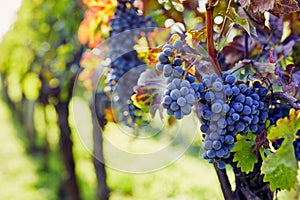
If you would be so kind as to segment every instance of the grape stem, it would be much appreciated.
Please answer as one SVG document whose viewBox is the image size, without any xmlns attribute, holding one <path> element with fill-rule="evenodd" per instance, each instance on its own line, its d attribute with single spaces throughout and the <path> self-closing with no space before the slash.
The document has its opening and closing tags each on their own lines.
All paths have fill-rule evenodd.
<svg viewBox="0 0 300 200">
<path fill-rule="evenodd" d="M 215 66 L 216 70 L 215 70 L 218 74 L 220 76 L 222 75 L 222 71 L 220 67 L 220 65 L 216 57 L 216 51 L 214 46 L 213 31 L 213 16 L 214 6 L 218 3 L 216 3 L 211 0 L 209 0 L 206 5 L 206 22 L 207 40 L 207 47 L 208 53 L 212 60 Z"/>
<path fill-rule="evenodd" d="M 294 108 L 298 110 L 300 109 L 300 104 L 299 100 L 298 100 L 294 97 L 291 95 L 287 93 L 281 92 L 275 92 L 271 94 L 270 93 L 271 97 L 282 100 L 288 103 Z"/>
</svg>

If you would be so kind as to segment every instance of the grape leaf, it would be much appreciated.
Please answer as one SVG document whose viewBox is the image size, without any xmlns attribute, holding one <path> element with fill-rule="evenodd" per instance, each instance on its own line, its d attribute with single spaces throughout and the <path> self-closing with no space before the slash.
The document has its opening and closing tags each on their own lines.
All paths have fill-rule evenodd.
<svg viewBox="0 0 300 200">
<path fill-rule="evenodd" d="M 242 5 L 240 6 L 245 7 L 249 5 L 250 5 L 250 0 L 238 0 L 238 2 Z"/>
<path fill-rule="evenodd" d="M 270 12 L 275 15 L 279 16 L 281 14 L 286 14 L 299 11 L 300 10 L 298 4 L 299 3 L 295 0 L 276 0 L 274 7 Z"/>
<path fill-rule="evenodd" d="M 274 2 L 276 1 L 272 0 L 251 0 L 251 8 L 253 11 L 254 12 L 264 12 L 270 10 L 274 8 Z"/>
<path fill-rule="evenodd" d="M 92 0 L 87 1 L 85 0 L 84 2 L 88 8 L 85 12 L 85 16 L 80 25 L 78 29 L 78 38 L 81 44 L 85 44 L 88 43 L 89 47 L 92 48 L 96 47 L 104 38 L 108 37 L 110 29 L 109 23 L 110 19 L 114 16 L 114 9 L 117 5 L 117 1 L 113 0 L 100 1 Z"/>
<path fill-rule="evenodd" d="M 256 142 L 255 140 L 256 136 L 253 134 L 249 132 L 246 136 L 238 136 L 237 138 L 237 142 L 235 143 L 235 147 L 230 151 L 235 152 L 233 160 L 235 162 L 237 162 L 237 166 L 240 167 L 242 172 L 248 173 L 254 170 L 254 164 L 257 163 L 258 160 L 256 156 L 252 151 L 253 147 L 254 146 Z"/>
<path fill-rule="evenodd" d="M 251 35 L 250 26 L 248 20 L 239 16 L 235 9 L 232 7 L 231 6 L 228 10 L 228 12 L 223 11 L 222 10 L 219 14 L 227 17 L 232 23 L 240 25 L 244 30 L 246 30 L 249 35 Z"/>
<path fill-rule="evenodd" d="M 268 136 L 268 140 L 273 140 L 281 138 L 285 138 L 284 139 L 283 143 L 275 153 L 270 154 L 264 159 L 261 170 L 264 175 L 264 182 L 270 182 L 270 189 L 274 192 L 277 188 L 291 190 L 289 189 L 294 188 L 296 183 L 298 182 L 297 177 L 297 163 L 294 152 L 293 142 L 296 138 L 296 133 L 300 128 L 300 110 L 296 111 L 293 109 L 291 109 L 288 117 L 283 118 L 278 120 L 276 126 L 270 128 L 270 132 Z"/>
<path fill-rule="evenodd" d="M 187 34 L 187 36 L 186 40 L 188 45 L 195 49 L 197 48 L 200 42 L 205 42 L 207 36 L 206 35 L 206 27 L 202 27 L 201 29 L 197 30 L 193 30 L 187 31 L 186 36 Z"/>
<path fill-rule="evenodd" d="M 162 108 L 161 104 L 163 91 L 166 88 L 165 81 L 161 75 L 157 75 L 153 70 L 148 69 L 142 73 L 141 74 L 138 80 L 138 85 L 134 88 L 135 92 L 135 93 L 132 97 L 132 99 L 135 105 L 142 110 L 146 112 L 150 112 L 150 113 L 153 118 L 157 110 L 162 118 Z"/>
</svg>

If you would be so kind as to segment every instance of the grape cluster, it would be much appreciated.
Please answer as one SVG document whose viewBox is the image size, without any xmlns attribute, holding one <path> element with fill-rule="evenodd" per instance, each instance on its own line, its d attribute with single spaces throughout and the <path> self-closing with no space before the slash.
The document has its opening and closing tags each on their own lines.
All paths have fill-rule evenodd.
<svg viewBox="0 0 300 200">
<path fill-rule="evenodd" d="M 216 162 L 219 168 L 221 169 L 225 167 L 225 163 L 222 159 L 230 157 L 230 151 L 234 146 L 234 139 L 237 134 L 246 135 L 249 130 L 255 134 L 259 134 L 259 127 L 263 124 L 267 117 L 268 113 L 268 107 L 263 101 L 266 96 L 267 92 L 266 88 L 262 87 L 258 81 L 254 83 L 252 87 L 249 87 L 245 84 L 237 84 L 235 76 L 228 74 L 223 74 L 222 79 L 215 74 L 204 76 L 200 85 L 199 90 L 201 98 L 200 101 L 203 105 L 203 113 L 201 118 L 202 124 L 200 128 L 203 133 L 205 133 L 204 144 L 205 153 L 203 155 L 204 158 L 209 160 L 209 162 Z"/>
<path fill-rule="evenodd" d="M 120 57 L 112 61 L 110 65 L 110 69 L 108 73 L 107 71 L 106 78 L 106 83 L 108 87 L 106 87 L 106 91 L 109 92 L 113 92 L 113 91 L 115 88 L 115 86 L 122 76 L 134 68 L 140 67 L 145 64 L 145 63 L 138 59 L 136 51 L 131 51 L 124 54 Z M 139 70 L 141 74 L 141 72 L 144 70 Z M 138 76 L 140 75 L 138 74 L 134 74 Z M 134 83 L 133 87 L 135 85 Z"/>
<path fill-rule="evenodd" d="M 182 119 L 184 115 L 186 115 L 190 114 L 192 110 L 192 106 L 194 105 L 196 99 L 195 95 L 195 91 L 193 87 L 192 88 L 192 83 L 187 80 L 183 80 L 178 78 L 174 78 L 172 82 L 168 84 L 168 89 L 165 91 L 165 95 L 162 102 L 162 106 L 167 109 L 167 113 L 168 115 L 172 115 L 177 119 Z"/>
<path fill-rule="evenodd" d="M 110 39 L 110 49 L 111 53 L 110 57 L 114 59 L 130 50 L 132 50 L 135 43 L 135 37 L 140 37 L 140 31 L 147 32 L 152 31 L 155 24 L 151 17 L 147 17 L 143 18 L 137 11 L 133 4 L 134 0 L 118 0 L 118 4 L 116 10 L 114 14 L 114 18 L 110 20 L 111 31 L 110 32 L 110 37 L 114 39 Z"/>
<path fill-rule="evenodd" d="M 195 78 L 183 69 L 182 68 L 183 63 L 181 58 L 174 55 L 179 52 L 183 45 L 183 42 L 180 40 L 176 40 L 173 45 L 169 44 L 164 45 L 161 52 L 158 56 L 159 61 L 156 65 L 156 70 L 162 72 L 167 79 L 168 84 L 162 102 L 162 106 L 167 109 L 167 114 L 173 116 L 177 119 L 182 119 L 184 115 L 188 115 L 192 112 L 192 107 L 200 96 L 200 94 L 198 91 L 199 84 L 195 84 Z"/>
<path fill-rule="evenodd" d="M 130 100 L 131 96 L 133 92 L 133 88 L 136 84 L 139 76 L 145 69 L 145 63 L 138 59 L 138 53 L 132 48 L 135 44 L 135 37 L 140 37 L 141 30 L 136 28 L 146 28 L 142 30 L 147 36 L 147 31 L 152 31 L 146 27 L 154 27 L 154 22 L 151 17 L 144 18 L 138 14 L 137 10 L 133 5 L 134 0 L 118 0 L 118 4 L 115 13 L 114 18 L 110 20 L 111 29 L 110 34 L 109 45 L 111 64 L 110 62 L 109 70 L 106 74 L 106 85 L 105 91 L 108 92 L 113 93 L 113 103 L 117 106 L 120 113 L 120 120 L 124 123 L 131 126 L 138 118 L 134 117 Z"/>
<path fill-rule="evenodd" d="M 289 105 L 285 104 L 281 104 L 274 102 L 270 107 L 269 111 L 268 120 L 270 121 L 270 125 L 276 125 L 277 121 L 278 120 L 282 118 L 287 117 L 291 108 Z M 297 160 L 300 161 L 300 131 L 299 129 L 296 133 L 297 138 L 296 139 L 293 143 L 294 148 L 294 152 Z M 273 147 L 277 150 L 281 145 L 284 139 L 282 138 L 281 138 L 272 142 Z"/>
<path fill-rule="evenodd" d="M 162 72 L 164 76 L 164 77 L 168 78 L 167 81 L 168 83 L 172 82 L 172 80 L 176 78 L 180 79 L 183 78 L 184 74 L 185 74 L 185 70 L 183 70 L 181 66 L 183 62 L 181 58 L 175 56 L 176 53 L 179 52 L 183 45 L 183 42 L 180 40 L 176 40 L 173 45 L 169 44 L 164 45 L 162 49 L 162 52 L 158 55 L 158 59 L 159 61 L 156 65 L 156 70 Z M 194 77 L 191 76 L 187 74 L 186 79 L 191 79 L 190 82 L 194 82 Z"/>
<path fill-rule="evenodd" d="M 129 106 L 129 108 L 128 109 L 130 118 L 128 119 L 132 120 L 128 122 L 128 125 L 131 126 L 134 124 L 139 125 L 143 125 L 148 123 L 147 119 L 146 121 L 143 115 L 145 113 L 142 110 L 135 105 L 134 104 L 132 100 L 131 99 Z"/>
</svg>

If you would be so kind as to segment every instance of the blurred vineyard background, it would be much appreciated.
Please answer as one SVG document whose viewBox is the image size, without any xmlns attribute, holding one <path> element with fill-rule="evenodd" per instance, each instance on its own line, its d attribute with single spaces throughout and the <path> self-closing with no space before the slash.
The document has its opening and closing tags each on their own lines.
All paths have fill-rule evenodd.
<svg viewBox="0 0 300 200">
<path fill-rule="evenodd" d="M 3 36 L 0 46 L 0 77 L 1 81 L 0 116 L 1 137 L 0 144 L 0 199 L 100 199 L 99 190 L 103 189 L 101 179 L 97 175 L 97 163 L 93 162 L 93 156 L 84 146 L 71 121 L 73 113 L 71 108 L 72 98 L 72 87 L 76 76 L 81 67 L 80 60 L 87 46 L 80 43 L 78 39 L 78 29 L 84 17 L 85 6 L 81 1 L 56 0 L 23 0 L 14 22 L 10 28 Z M 212 166 L 203 160 L 199 159 L 198 149 L 202 143 L 196 140 L 184 156 L 172 165 L 156 172 L 145 174 L 130 174 L 106 168 L 107 178 L 107 185 L 111 192 L 109 199 L 222 199 L 221 190 Z M 115 136 L 119 130 L 115 125 L 109 124 L 107 132 L 113 132 Z M 86 118 L 87 132 L 92 130 L 92 118 Z M 82 101 L 82 109 L 89 113 L 89 102 Z M 6 3 L 1 2 L 1 10 L 5 9 Z M 11 21 L 1 17 L 1 23 Z M 159 142 L 154 139 L 150 141 L 154 145 Z M 159 13 L 156 14 L 159 19 Z M 186 16 L 192 18 L 192 15 Z"/>
</svg>

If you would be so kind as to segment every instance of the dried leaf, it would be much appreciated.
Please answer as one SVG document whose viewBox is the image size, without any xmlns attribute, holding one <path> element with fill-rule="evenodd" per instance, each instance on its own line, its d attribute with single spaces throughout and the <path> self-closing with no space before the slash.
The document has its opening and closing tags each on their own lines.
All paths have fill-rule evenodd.
<svg viewBox="0 0 300 200">
<path fill-rule="evenodd" d="M 254 12 L 263 12 L 273 9 L 274 7 L 275 0 L 251 0 L 251 8 L 253 11 Z"/>
<path fill-rule="evenodd" d="M 300 9 L 298 3 L 298 1 L 294 0 L 276 0 L 274 7 L 270 12 L 275 15 L 286 14 L 299 11 Z"/>
</svg>

